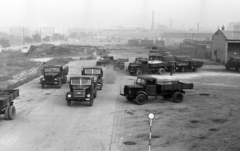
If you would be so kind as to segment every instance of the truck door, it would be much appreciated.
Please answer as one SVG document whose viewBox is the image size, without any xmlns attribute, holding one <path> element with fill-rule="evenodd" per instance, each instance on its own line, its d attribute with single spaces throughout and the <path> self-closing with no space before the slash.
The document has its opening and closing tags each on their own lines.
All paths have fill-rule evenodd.
<svg viewBox="0 0 240 151">
<path fill-rule="evenodd" d="M 145 72 L 149 71 L 149 65 L 147 61 L 142 61 L 142 70 Z"/>
<path fill-rule="evenodd" d="M 156 80 L 152 79 L 148 79 L 146 82 L 145 91 L 148 95 L 149 96 L 156 96 Z"/>
</svg>

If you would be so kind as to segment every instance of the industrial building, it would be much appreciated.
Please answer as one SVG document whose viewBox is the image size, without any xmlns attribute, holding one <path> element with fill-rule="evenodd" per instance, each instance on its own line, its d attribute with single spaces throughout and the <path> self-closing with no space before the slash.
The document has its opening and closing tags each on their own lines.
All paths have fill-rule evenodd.
<svg viewBox="0 0 240 151">
<path fill-rule="evenodd" d="M 226 63 L 229 57 L 236 56 L 236 57 L 240 57 L 240 32 L 238 31 L 225 31 L 223 26 L 222 30 L 217 30 L 213 36 L 212 37 L 212 49 L 211 47 L 212 53 L 212 58 L 214 61 L 222 63 Z"/>
</svg>

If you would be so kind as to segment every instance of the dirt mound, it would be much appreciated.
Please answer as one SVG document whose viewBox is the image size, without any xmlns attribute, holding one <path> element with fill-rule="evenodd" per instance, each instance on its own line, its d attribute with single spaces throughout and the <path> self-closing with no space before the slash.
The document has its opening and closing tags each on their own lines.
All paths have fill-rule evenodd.
<svg viewBox="0 0 240 151">
<path fill-rule="evenodd" d="M 73 45 L 60 45 L 58 46 L 50 44 L 43 44 L 36 46 L 32 45 L 30 48 L 30 49 L 26 55 L 28 56 L 37 57 L 54 56 L 56 56 L 61 55 L 59 56 L 66 55 L 72 55 L 76 54 L 81 55 L 94 54 L 92 53 L 96 52 L 97 48 L 93 46 L 89 46 Z"/>
</svg>

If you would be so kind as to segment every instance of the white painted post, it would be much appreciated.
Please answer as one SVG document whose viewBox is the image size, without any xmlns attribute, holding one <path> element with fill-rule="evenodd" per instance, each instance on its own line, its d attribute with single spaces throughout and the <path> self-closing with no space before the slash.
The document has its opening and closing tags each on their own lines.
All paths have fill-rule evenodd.
<svg viewBox="0 0 240 151">
<path fill-rule="evenodd" d="M 153 113 L 149 113 L 148 118 L 149 116 L 150 122 L 150 127 L 149 140 L 149 151 L 151 151 L 151 133 L 152 121 L 154 118 L 154 114 Z"/>
</svg>

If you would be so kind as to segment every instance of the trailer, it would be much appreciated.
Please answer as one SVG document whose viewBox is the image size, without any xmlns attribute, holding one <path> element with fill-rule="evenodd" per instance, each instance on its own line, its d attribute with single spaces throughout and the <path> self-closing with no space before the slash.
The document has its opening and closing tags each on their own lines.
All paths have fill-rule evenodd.
<svg viewBox="0 0 240 151">
<path fill-rule="evenodd" d="M 122 93 L 121 89 L 119 94 L 126 97 L 128 101 L 135 101 L 137 104 L 142 105 L 148 100 L 149 96 L 155 96 L 156 99 L 157 97 L 158 96 L 162 96 L 165 100 L 169 100 L 171 99 L 176 103 L 180 103 L 183 101 L 185 92 L 184 90 L 187 89 L 193 89 L 193 83 L 185 83 L 178 81 L 163 81 L 159 79 L 153 78 L 155 77 L 145 76 L 138 76 L 136 80 L 134 85 L 125 85 Z"/>
<path fill-rule="evenodd" d="M 0 90 L 0 106 L 1 110 L 0 114 L 5 114 L 5 118 L 8 120 L 13 120 L 15 118 L 16 114 L 16 109 L 14 105 L 13 106 L 14 102 L 14 98 L 15 100 L 19 95 L 19 89 L 14 89 L 12 90 Z"/>
</svg>

